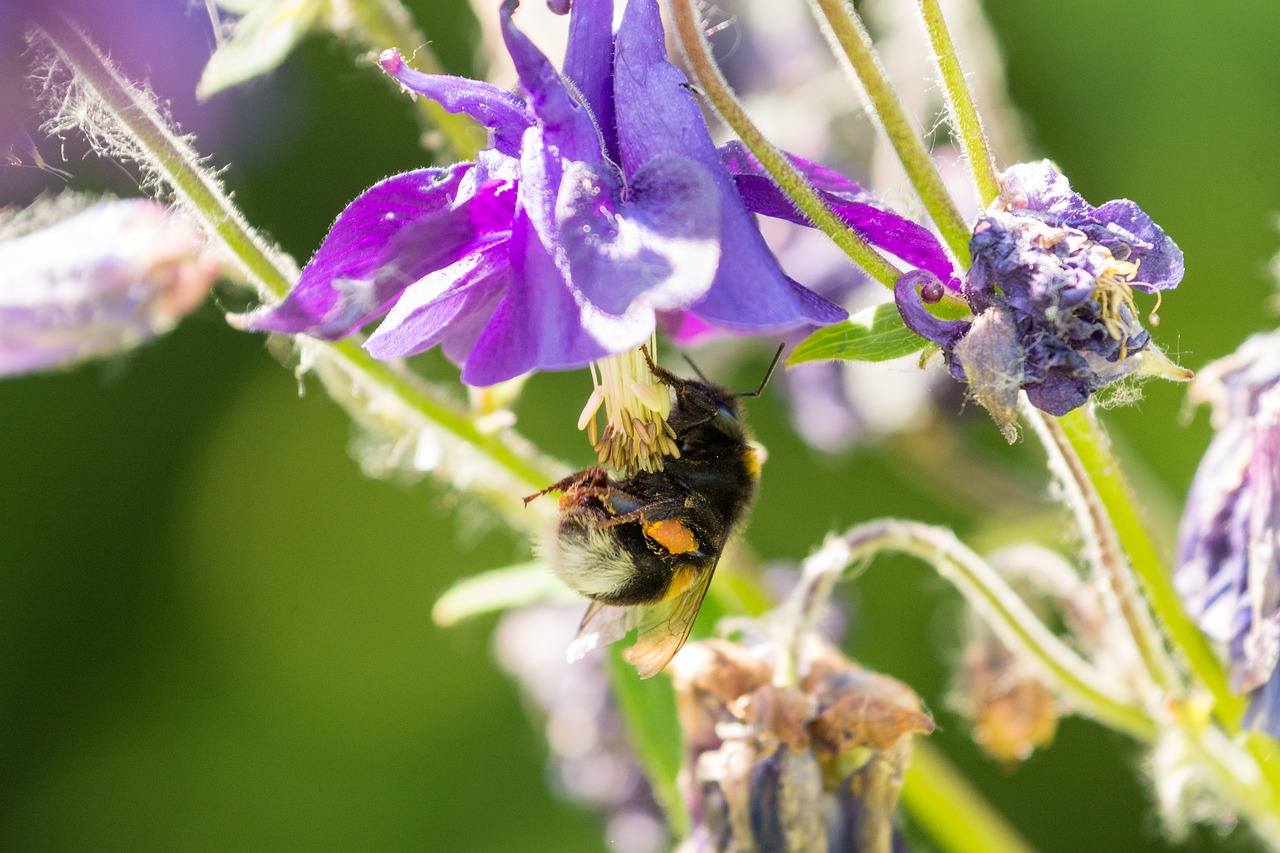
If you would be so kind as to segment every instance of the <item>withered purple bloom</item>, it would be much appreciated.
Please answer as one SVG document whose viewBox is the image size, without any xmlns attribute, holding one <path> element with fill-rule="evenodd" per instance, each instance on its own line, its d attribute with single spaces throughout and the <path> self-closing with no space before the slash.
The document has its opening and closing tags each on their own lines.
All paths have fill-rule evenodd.
<svg viewBox="0 0 1280 853">
<path fill-rule="evenodd" d="M 1191 399 L 1212 404 L 1216 433 L 1196 473 L 1184 510 L 1179 537 L 1179 566 L 1173 580 L 1189 612 L 1208 636 L 1227 646 L 1233 689 L 1251 698 L 1245 723 L 1280 739 L 1280 551 L 1280 332 L 1251 337 L 1233 354 L 1206 367 L 1191 386 Z"/>
<path fill-rule="evenodd" d="M 918 334 L 941 345 L 953 376 L 969 383 L 972 393 L 992 414 L 1011 441 L 1018 390 L 1024 390 L 1033 406 L 1059 416 L 1083 404 L 1101 387 L 1138 371 L 1186 380 L 1190 375 L 1162 356 L 1139 321 L 1132 291 L 1155 292 L 1177 286 L 1184 271 L 1180 248 L 1134 202 L 1116 199 L 1096 208 L 1079 196 L 1047 161 L 1015 165 L 1002 174 L 1002 194 L 977 222 L 970 244 L 973 262 L 961 291 L 975 316 L 973 321 L 942 321 L 925 309 L 918 285 L 926 286 L 925 300 L 942 294 L 924 273 L 907 274 L 895 286 L 895 298 L 905 323 Z"/>
<path fill-rule="evenodd" d="M 408 89 L 475 118 L 491 130 L 490 144 L 473 162 L 391 176 L 355 200 L 340 216 L 285 301 L 242 318 L 245 328 L 337 339 L 386 314 L 365 345 L 378 359 L 413 355 L 440 344 L 470 385 L 492 384 L 532 370 L 570 368 L 637 347 L 653 334 L 656 310 L 686 309 L 702 321 L 742 333 L 835 323 L 845 312 L 788 278 L 772 257 L 720 159 L 682 74 L 667 61 L 656 0 L 631 1 L 614 38 L 611 0 L 577 0 L 573 5 L 563 74 L 512 24 L 518 0 L 505 0 L 500 9 L 505 42 L 517 69 L 524 99 L 484 82 L 415 72 L 392 50 L 382 56 L 382 67 Z"/>
</svg>

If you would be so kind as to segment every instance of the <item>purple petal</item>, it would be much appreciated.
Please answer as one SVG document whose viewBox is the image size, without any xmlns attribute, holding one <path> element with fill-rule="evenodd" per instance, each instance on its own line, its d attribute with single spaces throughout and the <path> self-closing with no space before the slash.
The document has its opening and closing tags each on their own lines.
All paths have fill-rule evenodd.
<svg viewBox="0 0 1280 853">
<path fill-rule="evenodd" d="M 788 158 L 816 189 L 837 195 L 846 201 L 875 202 L 875 197 L 856 183 L 837 171 L 797 155 L 786 153 Z M 717 148 L 723 164 L 733 175 L 754 175 L 767 178 L 768 174 L 746 145 L 739 140 L 731 140 Z"/>
<path fill-rule="evenodd" d="M 489 83 L 454 76 L 425 74 L 406 65 L 397 50 L 391 49 L 383 52 L 379 61 L 382 69 L 408 89 L 438 103 L 449 112 L 466 114 L 492 131 L 492 146 L 505 154 L 517 156 L 522 132 L 532 123 L 526 112 L 524 101 L 512 93 Z"/>
<path fill-rule="evenodd" d="M 659 314 L 658 321 L 665 332 L 677 346 L 684 347 L 726 334 L 723 330 L 709 324 L 687 311 L 668 311 Z"/>
<path fill-rule="evenodd" d="M 774 259 L 723 167 L 698 106 L 685 84 L 685 76 L 667 61 L 662 27 L 655 0 L 632 0 L 628 3 L 616 40 L 614 88 L 618 114 L 618 132 L 624 170 L 629 176 L 660 155 L 680 155 L 698 162 L 715 178 L 721 222 L 721 261 L 710 291 L 689 309 L 706 321 L 741 330 L 776 330 L 806 324 L 829 324 L 845 317 L 847 312 L 788 279 Z"/>
<path fill-rule="evenodd" d="M 1022 385 L 1030 403 L 1037 408 L 1051 415 L 1062 416 L 1084 404 L 1096 390 L 1096 386 L 1086 378 L 1078 375 L 1067 367 L 1051 367 L 1043 380 Z"/>
<path fill-rule="evenodd" d="M 1107 231 L 1133 250 L 1130 259 L 1138 263 L 1139 267 L 1133 286 L 1148 292 L 1176 287 L 1184 275 L 1184 257 L 1179 247 L 1136 203 L 1126 199 L 1109 201 L 1094 210 L 1093 216 L 1107 227 Z M 1116 240 L 1090 233 L 1091 238 L 1105 245 L 1112 245 Z"/>
<path fill-rule="evenodd" d="M 489 244 L 451 265 L 419 280 L 406 289 L 378 328 L 365 343 L 365 348 L 377 359 L 406 357 L 423 352 L 446 339 L 452 344 L 449 348 L 454 355 L 460 350 L 463 355 L 479 335 L 509 280 L 510 270 L 508 241 L 497 241 Z"/>
<path fill-rule="evenodd" d="M 1078 194 L 1071 190 L 1068 180 L 1047 159 L 1038 162 L 1020 163 L 1009 167 L 1001 175 L 1002 195 L 1011 195 L 1010 208 L 1045 214 L 1046 220 L 1059 225 L 1088 216 L 1094 208 Z"/>
<path fill-rule="evenodd" d="M 950 321 L 939 319 L 926 309 L 920 295 L 919 288 L 932 283 L 937 286 L 937 278 L 930 273 L 916 270 L 905 274 L 898 278 L 894 287 L 895 303 L 906 326 L 918 335 L 940 345 L 945 349 L 951 349 L 970 329 L 972 323 L 962 320 Z"/>
<path fill-rule="evenodd" d="M 607 314 L 622 315 L 642 295 L 646 307 L 676 308 L 689 305 L 708 292 L 720 261 L 719 221 L 715 180 L 699 163 L 670 154 L 655 159 L 631 177 L 631 202 L 621 202 L 621 179 L 610 166 L 602 172 L 597 164 L 563 160 L 540 126 L 525 134 L 521 163 L 521 205 L 543 246 L 551 252 L 563 280 L 569 280 L 577 292 Z"/>
<path fill-rule="evenodd" d="M 511 236 L 512 279 L 501 301 L 464 362 L 461 381 L 472 386 L 490 385 L 536 369 L 563 369 L 581 367 L 607 354 L 633 349 L 647 340 L 654 330 L 654 312 L 639 310 L 620 316 L 604 314 L 568 286 L 522 211 L 517 212 Z"/>
<path fill-rule="evenodd" d="M 719 211 L 714 178 L 697 162 L 675 155 L 655 157 L 629 177 L 630 200 L 618 210 L 610 206 L 611 193 L 601 190 L 589 173 L 566 172 L 556 209 L 559 241 L 565 248 L 571 277 L 577 289 L 605 312 L 621 314 L 640 296 L 649 307 L 665 310 L 688 306 L 708 292 L 720 262 Z"/>
<path fill-rule="evenodd" d="M 518 0 L 504 0 L 499 12 L 503 37 L 528 100 L 528 104 L 542 128 L 547 142 L 565 159 L 603 165 L 605 160 L 600 136 L 590 112 L 574 99 L 561 76 L 546 57 L 513 23 L 512 14 L 519 4 Z"/>
<path fill-rule="evenodd" d="M 251 330 L 309 334 L 335 340 L 353 331 L 381 313 L 411 282 L 468 254 L 475 244 L 502 236 L 508 223 L 515 193 L 506 185 L 492 182 L 477 189 L 474 197 L 460 199 L 471 164 L 462 163 L 447 170 L 433 169 L 419 170 L 389 178 L 369 189 L 343 211 L 289 295 L 279 304 L 240 318 L 240 325 Z"/>
<path fill-rule="evenodd" d="M 1085 232 L 1092 240 L 1110 248 L 1118 258 L 1139 263 L 1138 277 L 1132 285 L 1147 292 L 1175 287 L 1184 275 L 1184 261 L 1180 247 L 1135 203 L 1126 199 L 1114 200 L 1095 208 L 1071 189 L 1067 180 L 1048 160 L 1017 164 L 1003 172 L 1002 181 L 1011 212 L 1024 211 L 1034 213 L 1050 224 L 1076 228 Z"/>
<path fill-rule="evenodd" d="M 878 206 L 873 197 L 858 185 L 835 172 L 798 156 L 788 155 L 813 184 L 818 193 L 834 212 L 866 242 L 896 256 L 914 267 L 929 271 L 953 291 L 959 292 L 961 283 L 951 262 L 936 236 L 932 232 L 916 223 Z M 725 165 L 734 176 L 735 186 L 749 211 L 811 227 L 811 223 L 742 144 L 735 141 L 720 147 L 719 151 Z"/>
<path fill-rule="evenodd" d="M 613 0 L 578 0 L 572 7 L 567 47 L 563 65 L 563 75 L 571 82 L 594 117 L 596 125 L 604 136 L 606 153 L 613 159 L 618 159 L 612 83 L 613 44 L 612 30 Z"/>
</svg>

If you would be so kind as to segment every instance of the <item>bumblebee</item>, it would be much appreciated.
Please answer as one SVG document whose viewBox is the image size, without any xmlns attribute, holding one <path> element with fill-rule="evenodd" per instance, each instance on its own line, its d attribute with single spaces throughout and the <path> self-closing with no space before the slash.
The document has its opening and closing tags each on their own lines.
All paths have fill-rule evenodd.
<svg viewBox="0 0 1280 853">
<path fill-rule="evenodd" d="M 781 354 L 780 347 L 758 389 L 736 394 L 709 382 L 684 379 L 654 364 L 646 349 L 642 352 L 655 378 L 674 393 L 669 421 L 679 455 L 666 455 L 660 471 L 641 471 L 625 479 L 614 479 L 598 465 L 580 471 L 525 499 L 525 503 L 550 492 L 560 492 L 558 531 L 539 547 L 540 555 L 569 587 L 592 599 L 569 653 L 574 660 L 599 645 L 609 644 L 639 626 L 638 640 L 625 656 L 645 679 L 661 671 L 686 642 L 731 532 L 741 523 L 755 495 L 759 476 L 759 458 L 742 417 L 741 398 L 760 396 Z"/>
</svg>

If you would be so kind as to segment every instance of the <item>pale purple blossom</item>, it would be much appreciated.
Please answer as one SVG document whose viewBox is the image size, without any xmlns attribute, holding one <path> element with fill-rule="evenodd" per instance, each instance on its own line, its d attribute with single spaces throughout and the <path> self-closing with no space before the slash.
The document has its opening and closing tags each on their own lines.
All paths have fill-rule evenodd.
<svg viewBox="0 0 1280 853">
<path fill-rule="evenodd" d="M 1251 337 L 1233 354 L 1206 367 L 1192 384 L 1192 399 L 1212 403 L 1216 433 L 1198 469 L 1185 506 L 1179 537 L 1179 563 L 1174 581 L 1189 612 L 1208 636 L 1226 646 L 1233 689 L 1250 698 L 1246 723 L 1280 738 L 1280 555 L 1280 332 Z"/>
<path fill-rule="evenodd" d="M 0 376 L 66 367 L 88 360 L 117 354 L 142 344 L 167 331 L 204 301 L 221 269 L 205 248 L 205 241 L 195 226 L 154 200 L 133 199 L 100 202 L 46 224 L 0 240 Z M 24 216 L 35 223 L 51 203 L 38 203 Z"/>
</svg>

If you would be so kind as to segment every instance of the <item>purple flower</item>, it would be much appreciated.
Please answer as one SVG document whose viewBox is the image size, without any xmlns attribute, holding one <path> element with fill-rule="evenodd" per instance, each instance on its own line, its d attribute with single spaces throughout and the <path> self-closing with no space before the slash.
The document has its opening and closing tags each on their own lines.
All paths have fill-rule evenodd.
<svg viewBox="0 0 1280 853">
<path fill-rule="evenodd" d="M 221 270 L 194 224 L 170 213 L 161 203 L 142 199 L 103 201 L 67 216 L 68 199 L 40 202 L 23 212 L 23 222 L 0 222 L 0 232 L 18 231 L 20 225 L 41 225 L 18 235 L 0 234 L 0 376 L 59 368 L 128 351 L 164 333 L 203 302 Z"/>
<path fill-rule="evenodd" d="M 961 291 L 976 317 L 971 321 L 940 321 L 924 307 L 917 284 L 927 288 L 922 298 L 935 302 L 943 293 L 924 273 L 907 274 L 895 286 L 895 300 L 909 328 L 942 347 L 952 375 L 969 383 L 972 393 L 993 415 L 1011 441 L 1018 390 L 1024 390 L 1033 406 L 1059 416 L 1083 404 L 1100 388 L 1136 371 L 1183 379 L 1191 375 L 1171 363 L 1156 349 L 1138 319 L 1132 290 L 1149 293 L 1175 287 L 1184 273 L 1181 250 L 1134 202 L 1116 199 L 1096 208 L 1071 191 L 1066 179 L 1046 161 L 1015 165 L 1003 174 L 1001 196 L 977 222 L 970 244 L 973 263 Z"/>
<path fill-rule="evenodd" d="M 744 333 L 835 323 L 845 312 L 788 278 L 769 252 L 712 141 L 682 74 L 667 61 L 656 0 L 629 2 L 615 39 L 611 32 L 612 0 L 579 0 L 573 5 L 563 74 L 511 23 L 517 0 L 506 0 L 501 7 L 502 34 L 518 72 L 523 98 L 484 82 L 415 72 L 393 50 L 382 55 L 382 67 L 407 88 L 484 123 L 491 131 L 490 144 L 473 163 L 410 172 L 385 179 L 355 200 L 339 217 L 286 300 L 240 319 L 245 328 L 337 339 L 386 314 L 365 345 L 378 358 L 408 357 L 437 345 L 462 368 L 463 382 L 484 386 L 537 369 L 571 368 L 636 347 L 653 335 L 656 311 L 684 309 L 703 322 Z"/>
<path fill-rule="evenodd" d="M 1212 403 L 1216 433 L 1196 473 L 1184 510 L 1179 537 L 1179 566 L 1173 580 L 1189 612 L 1208 636 L 1226 645 L 1233 688 L 1251 699 L 1245 722 L 1280 739 L 1280 537 L 1280 332 L 1251 337 L 1233 354 L 1210 365 L 1197 377 L 1190 391 L 1193 400 Z"/>
</svg>

